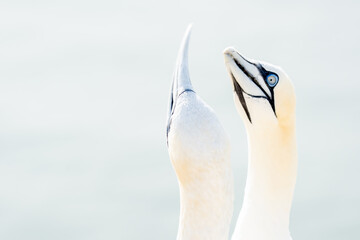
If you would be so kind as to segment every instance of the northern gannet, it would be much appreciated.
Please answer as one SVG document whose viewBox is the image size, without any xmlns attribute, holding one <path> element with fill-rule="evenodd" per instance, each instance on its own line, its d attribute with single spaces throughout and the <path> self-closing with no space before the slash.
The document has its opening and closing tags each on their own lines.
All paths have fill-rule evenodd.
<svg viewBox="0 0 360 240">
<path fill-rule="evenodd" d="M 184 37 L 178 56 L 176 68 L 174 73 L 170 96 L 167 129 L 167 140 L 169 155 L 177 176 L 180 189 L 180 215 L 177 240 L 228 240 L 229 228 L 233 211 L 233 178 L 230 163 L 230 146 L 229 139 L 213 110 L 196 94 L 190 81 L 188 69 L 188 49 L 191 26 L 189 26 Z"/>
<path fill-rule="evenodd" d="M 243 205 L 238 218 L 235 230 L 232 236 L 232 240 L 291 240 L 289 229 L 289 217 L 296 178 L 297 166 L 297 155 L 295 135 L 295 95 L 294 88 L 289 78 L 281 68 L 264 62 L 249 60 L 242 56 L 234 48 L 228 48 L 224 50 L 225 63 L 233 83 L 234 89 L 234 99 L 236 107 L 245 125 L 247 133 L 249 158 L 248 165 L 248 170 Z"/>
</svg>

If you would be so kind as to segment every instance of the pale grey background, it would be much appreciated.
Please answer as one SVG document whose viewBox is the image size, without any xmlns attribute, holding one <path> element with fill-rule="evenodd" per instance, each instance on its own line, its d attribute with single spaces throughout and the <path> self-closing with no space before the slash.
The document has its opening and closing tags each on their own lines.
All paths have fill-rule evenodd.
<svg viewBox="0 0 360 240">
<path fill-rule="evenodd" d="M 233 104 L 231 84 L 224 67 L 222 50 L 231 44 L 248 57 L 265 60 L 283 67 L 292 78 L 297 91 L 297 126 L 299 153 L 299 172 L 291 220 L 291 230 L 295 239 L 360 239 L 359 141 L 360 127 L 359 94 L 360 32 L 359 1 L 152 1 L 97 1 L 65 0 L 57 1 L 4 1 L 0 2 L 0 239 L 6 240 L 153 239 L 175 239 L 178 221 L 179 199 L 177 180 L 169 160 L 165 140 L 165 128 L 168 94 L 172 74 L 179 45 L 188 23 L 194 22 L 190 51 L 190 73 L 195 89 L 215 110 L 231 137 L 233 149 L 232 160 L 236 184 L 235 222 L 241 203 L 246 174 L 246 162 L 247 152 L 245 130 Z"/>
</svg>

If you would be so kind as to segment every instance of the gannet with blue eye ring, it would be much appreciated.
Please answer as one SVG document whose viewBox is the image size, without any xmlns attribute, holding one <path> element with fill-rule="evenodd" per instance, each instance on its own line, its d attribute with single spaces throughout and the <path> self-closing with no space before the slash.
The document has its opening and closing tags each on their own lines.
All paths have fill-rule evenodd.
<svg viewBox="0 0 360 240">
<path fill-rule="evenodd" d="M 196 94 L 190 81 L 188 69 L 188 49 L 191 26 L 189 26 L 182 43 L 179 53 L 170 94 L 169 109 L 167 128 L 167 140 L 169 155 L 177 176 L 180 189 L 180 216 L 177 240 L 228 240 L 229 228 L 233 211 L 233 179 L 230 161 L 230 146 L 229 139 L 213 110 Z"/>
<path fill-rule="evenodd" d="M 295 133 L 295 94 L 293 86 L 289 78 L 282 69 L 268 63 L 249 60 L 242 56 L 234 48 L 228 48 L 224 50 L 225 63 L 234 87 L 234 99 L 236 107 L 245 125 L 247 133 L 249 158 L 244 200 L 233 235 L 231 240 L 291 240 L 289 229 L 289 217 L 296 178 L 297 166 L 297 155 Z"/>
</svg>

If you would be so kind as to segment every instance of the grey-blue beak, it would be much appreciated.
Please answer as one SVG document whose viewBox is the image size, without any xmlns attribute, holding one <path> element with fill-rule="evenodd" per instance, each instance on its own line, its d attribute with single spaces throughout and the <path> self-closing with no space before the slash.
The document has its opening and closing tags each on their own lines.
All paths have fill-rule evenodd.
<svg viewBox="0 0 360 240">
<path fill-rule="evenodd" d="M 178 54 L 177 61 L 173 77 L 172 85 L 171 85 L 169 101 L 168 107 L 167 130 L 166 132 L 167 138 L 170 131 L 171 123 L 171 119 L 176 107 L 177 100 L 179 96 L 183 93 L 187 91 L 194 91 L 190 80 L 188 66 L 188 49 L 190 37 L 191 33 L 192 25 L 190 24 L 187 29 L 183 38 L 181 46 Z"/>
</svg>

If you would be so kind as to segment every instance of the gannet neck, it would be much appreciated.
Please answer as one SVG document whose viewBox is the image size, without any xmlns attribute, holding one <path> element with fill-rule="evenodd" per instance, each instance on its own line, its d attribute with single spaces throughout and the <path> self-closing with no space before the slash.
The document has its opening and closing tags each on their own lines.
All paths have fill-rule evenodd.
<svg viewBox="0 0 360 240">
<path fill-rule="evenodd" d="M 222 164 L 216 164 L 212 166 L 207 166 L 218 170 L 199 177 L 205 179 L 212 179 L 209 181 L 199 181 L 192 184 L 184 185 L 180 184 L 180 194 L 181 198 L 180 203 L 180 211 L 179 228 L 177 238 L 177 240 L 191 240 L 195 239 L 204 240 L 228 240 L 229 234 L 229 228 L 233 211 L 232 204 L 233 198 L 232 187 L 232 179 L 219 179 L 217 175 L 222 174 L 230 176 L 231 175 L 228 168 L 221 167 Z M 198 170 L 193 173 L 199 172 Z"/>
<path fill-rule="evenodd" d="M 289 218 L 296 178 L 297 162 L 295 131 L 295 124 L 291 124 L 287 126 L 274 126 L 270 127 L 266 130 L 250 126 L 247 127 L 248 141 L 249 159 L 244 201 L 232 239 L 237 240 L 290 240 L 291 238 L 289 231 Z"/>
<path fill-rule="evenodd" d="M 233 211 L 233 180 L 230 162 L 230 146 L 227 138 L 217 121 L 213 118 L 211 109 L 207 108 L 202 109 L 195 106 L 196 111 L 201 110 L 197 113 L 205 117 L 196 124 L 200 124 L 195 128 L 191 127 L 193 130 L 185 135 L 174 136 L 170 133 L 169 147 L 170 157 L 177 175 L 180 189 L 180 214 L 177 240 L 207 239 L 212 240 L 227 240 L 229 235 L 229 229 Z M 199 106 L 205 106 L 199 101 Z M 216 129 L 212 133 L 210 128 Z M 182 144 L 175 144 L 180 142 L 181 140 Z M 188 138 L 195 139 L 192 141 Z"/>
<path fill-rule="evenodd" d="M 170 96 L 167 135 L 168 149 L 171 161 L 177 176 L 180 189 L 180 214 L 177 240 L 227 240 L 233 209 L 233 180 L 230 162 L 230 141 L 215 113 L 193 90 L 190 80 L 187 61 L 187 55 L 191 25 L 187 31 L 180 49 Z"/>
<path fill-rule="evenodd" d="M 169 154 L 178 179 L 180 190 L 180 215 L 177 240 L 207 239 L 212 240 L 224 240 L 228 239 L 229 229 L 233 211 L 233 182 L 232 171 L 230 161 L 230 146 L 228 137 L 215 115 L 212 109 L 208 106 L 193 92 L 186 92 L 179 97 L 177 106 L 172 119 L 171 130 L 169 133 Z"/>
</svg>

